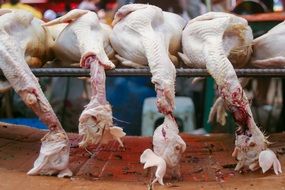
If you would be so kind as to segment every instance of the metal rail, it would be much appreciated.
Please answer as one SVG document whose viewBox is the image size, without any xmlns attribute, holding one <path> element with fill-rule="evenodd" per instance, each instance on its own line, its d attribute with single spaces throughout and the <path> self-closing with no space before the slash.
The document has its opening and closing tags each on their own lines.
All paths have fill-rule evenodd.
<svg viewBox="0 0 285 190">
<path fill-rule="evenodd" d="M 90 69 L 74 68 L 35 68 L 31 71 L 38 77 L 86 77 L 90 76 Z M 239 77 L 285 77 L 285 69 L 236 69 L 236 72 Z M 120 76 L 152 76 L 148 68 L 139 69 L 127 68 L 116 68 L 118 69 L 110 70 L 106 71 L 107 76 L 113 77 Z M 177 68 L 177 77 L 205 77 L 210 76 L 206 69 L 197 69 L 181 68 Z M 0 77 L 4 77 L 3 73 L 0 70 Z"/>
</svg>

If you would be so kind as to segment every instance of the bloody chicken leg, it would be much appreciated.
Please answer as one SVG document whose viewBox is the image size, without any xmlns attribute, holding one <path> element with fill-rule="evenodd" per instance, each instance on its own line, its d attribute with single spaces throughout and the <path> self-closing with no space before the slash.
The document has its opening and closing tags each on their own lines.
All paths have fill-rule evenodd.
<svg viewBox="0 0 285 190">
<path fill-rule="evenodd" d="M 199 60 L 201 62 L 205 64 L 208 71 L 217 83 L 221 98 L 222 98 L 227 109 L 231 112 L 238 127 L 236 134 L 235 148 L 233 156 L 237 158 L 238 162 L 236 170 L 246 169 L 255 170 L 262 166 L 263 172 L 267 171 L 272 165 L 277 175 L 281 172 L 280 164 L 274 153 L 267 148 L 268 143 L 264 135 L 256 125 L 251 112 L 248 100 L 236 75 L 234 68 L 232 64 L 227 57 L 228 53 L 237 45 L 241 43 L 245 49 L 239 53 L 241 60 L 248 60 L 247 39 L 250 39 L 249 31 L 251 32 L 246 20 L 230 14 L 224 13 L 217 13 L 211 12 L 191 20 L 183 31 L 183 47 L 187 56 L 191 62 Z M 229 37 L 225 34 L 231 31 Z M 189 55 L 190 49 L 193 53 Z M 268 163 L 267 165 L 263 163 Z"/>
<path fill-rule="evenodd" d="M 118 56 L 123 65 L 136 67 L 149 65 L 152 76 L 151 80 L 155 87 L 157 95 L 157 105 L 158 111 L 165 115 L 164 123 L 156 129 L 153 136 L 153 144 L 154 150 L 147 149 L 142 154 L 140 160 L 144 164 L 144 168 L 153 167 L 157 167 L 155 178 L 152 183 L 158 182 L 163 185 L 163 178 L 167 171 L 173 177 L 180 177 L 179 167 L 179 163 L 181 155 L 186 149 L 186 144 L 178 134 L 179 130 L 173 115 L 175 92 L 174 88 L 176 73 L 173 61 L 175 56 L 180 48 L 181 35 L 185 22 L 181 17 L 172 13 L 164 12 L 159 8 L 151 5 L 139 4 L 126 5 L 119 9 L 115 16 L 113 23 L 113 32 L 111 36 L 111 43 L 113 47 L 119 55 Z"/>
<path fill-rule="evenodd" d="M 90 56 L 86 58 L 86 65 L 90 65 L 91 74 L 91 78 L 92 94 L 91 100 L 82 113 L 79 120 L 80 124 L 79 129 L 79 134 L 83 135 L 83 139 L 80 145 L 83 146 L 90 144 L 106 143 L 112 140 L 117 140 L 122 147 L 123 144 L 120 138 L 126 135 L 125 134 L 120 127 L 113 127 L 112 115 L 112 111 L 111 106 L 106 99 L 105 78 L 106 80 L 105 70 L 103 64 L 102 66 L 95 56 Z"/>
<path fill-rule="evenodd" d="M 68 23 L 62 31 L 55 37 L 56 39 L 53 49 L 58 58 L 63 61 L 67 61 L 71 63 L 76 62 L 80 62 L 81 67 L 87 68 L 91 68 L 91 79 L 92 97 L 90 102 L 81 115 L 79 121 L 79 134 L 83 136 L 83 140 L 79 145 L 84 147 L 89 144 L 106 143 L 110 140 L 116 139 L 121 145 L 123 145 L 120 138 L 126 135 L 121 128 L 113 126 L 111 105 L 106 101 L 105 84 L 105 73 L 104 69 L 110 69 L 116 66 L 108 59 L 108 50 L 110 50 L 109 36 L 111 32 L 111 28 L 104 24 L 100 23 L 96 13 L 85 10 L 78 10 L 76 9 L 69 12 L 65 15 L 59 18 L 45 24 L 48 28 L 53 25 L 61 27 L 61 23 Z"/>
</svg>

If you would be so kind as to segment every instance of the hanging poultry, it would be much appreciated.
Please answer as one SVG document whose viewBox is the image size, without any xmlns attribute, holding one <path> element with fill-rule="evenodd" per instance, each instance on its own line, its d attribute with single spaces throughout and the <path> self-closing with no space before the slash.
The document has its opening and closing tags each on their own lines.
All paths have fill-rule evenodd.
<svg viewBox="0 0 285 190">
<path fill-rule="evenodd" d="M 1 40 L 0 44 L 1 58 L 0 66 L 7 80 L 28 107 L 32 109 L 42 122 L 48 126 L 49 131 L 42 139 L 42 143 L 39 156 L 35 162 L 33 168 L 27 173 L 31 175 L 40 174 L 52 175 L 50 174 L 58 174 L 59 177 L 66 176 L 71 176 L 72 172 L 68 169 L 69 153 L 70 146 L 69 148 L 68 138 L 65 132 L 41 89 L 37 79 L 30 70 L 29 66 L 34 67 L 42 66 L 46 61 L 51 59 L 52 57 L 51 47 L 53 43 L 52 37 L 46 29 L 42 27 L 43 21 L 33 17 L 32 14 L 25 11 L 15 10 L 0 9 L 0 34 Z"/>
<path fill-rule="evenodd" d="M 109 60 L 108 55 L 111 56 L 114 51 L 112 49 L 109 42 L 109 36 L 111 32 L 111 28 L 104 24 L 100 23 L 96 13 L 89 11 L 76 9 L 69 12 L 65 15 L 61 17 L 49 22 L 44 25 L 52 30 L 56 40 L 54 45 L 52 48 L 58 58 L 67 64 L 71 64 L 75 62 L 80 62 L 80 66 L 84 68 L 91 68 L 91 80 L 92 96 L 90 102 L 82 113 L 79 119 L 79 134 L 84 137 L 79 145 L 84 147 L 90 144 L 106 143 L 113 139 L 116 140 L 123 146 L 121 139 L 125 134 L 122 129 L 113 125 L 111 104 L 106 100 L 105 80 L 106 76 L 105 73 L 105 69 L 111 69 L 116 66 Z M 70 23 L 60 32 L 56 32 L 53 27 L 53 25 L 62 27 L 62 23 Z"/>
<path fill-rule="evenodd" d="M 238 68 L 247 63 L 251 55 L 252 33 L 250 27 L 245 19 L 226 13 L 217 13 L 211 12 L 195 18 L 188 23 L 183 32 L 182 40 L 184 56 L 183 54 L 184 61 L 191 65 L 197 64 L 198 66 L 205 65 L 208 71 L 215 80 L 217 84 L 220 96 L 224 103 L 226 108 L 231 112 L 238 127 L 236 134 L 235 149 L 232 155 L 239 160 L 235 170 L 248 169 L 254 171 L 261 167 L 264 173 L 273 166 L 276 175 L 282 173 L 280 163 L 276 156 L 268 147 L 269 143 L 264 135 L 256 125 L 252 114 L 248 100 L 236 75 L 234 67 Z"/>
<path fill-rule="evenodd" d="M 145 164 L 143 168 L 157 166 L 156 177 L 153 181 L 154 184 L 157 180 L 161 184 L 163 184 L 163 178 L 167 170 L 172 176 L 180 177 L 179 166 L 179 162 L 181 155 L 186 150 L 186 144 L 178 134 L 179 131 L 173 115 L 175 92 L 174 88 L 176 73 L 174 64 L 177 63 L 177 53 L 180 49 L 181 35 L 185 22 L 181 17 L 172 13 L 164 12 L 159 8 L 155 6 L 143 4 L 130 4 L 120 8 L 116 14 L 113 23 L 113 31 L 110 38 L 112 46 L 117 53 L 116 57 L 120 60 L 123 65 L 137 68 L 149 66 L 152 76 L 152 82 L 155 86 L 157 94 L 157 105 L 158 111 L 165 115 L 164 123 L 155 130 L 153 138 L 153 144 L 154 152 L 149 149 L 145 150 L 141 156 L 141 162 Z"/>
</svg>

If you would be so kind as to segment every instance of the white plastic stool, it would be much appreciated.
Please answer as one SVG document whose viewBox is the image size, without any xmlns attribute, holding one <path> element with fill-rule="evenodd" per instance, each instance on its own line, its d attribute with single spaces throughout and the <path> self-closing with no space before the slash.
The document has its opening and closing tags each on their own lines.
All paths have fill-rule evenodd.
<svg viewBox="0 0 285 190">
<path fill-rule="evenodd" d="M 195 123 L 195 111 L 193 102 L 191 98 L 187 97 L 175 97 L 175 102 L 174 117 L 179 118 L 183 123 L 183 132 L 184 132 L 188 133 L 192 131 L 196 128 Z M 158 119 L 163 118 L 162 114 L 158 112 L 156 105 L 156 97 L 149 97 L 151 98 L 146 98 L 144 101 L 143 107 L 142 124 L 142 128 L 141 132 L 142 136 L 152 136 L 155 129 L 155 124 Z"/>
</svg>

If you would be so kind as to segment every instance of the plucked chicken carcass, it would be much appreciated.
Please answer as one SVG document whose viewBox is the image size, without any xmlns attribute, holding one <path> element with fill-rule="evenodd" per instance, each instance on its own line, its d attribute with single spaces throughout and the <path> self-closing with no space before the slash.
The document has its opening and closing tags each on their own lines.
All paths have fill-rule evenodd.
<svg viewBox="0 0 285 190">
<path fill-rule="evenodd" d="M 261 167 L 264 173 L 273 166 L 275 173 L 277 174 L 281 173 L 281 169 L 280 164 L 274 153 L 268 149 L 268 142 L 265 136 L 256 125 L 251 112 L 248 100 L 236 75 L 234 68 L 238 62 L 230 63 L 231 57 L 227 58 L 233 50 L 239 48 L 235 55 L 241 62 L 247 62 L 250 52 L 250 46 L 252 39 L 251 31 L 245 19 L 226 13 L 217 13 L 211 12 L 204 15 L 197 17 L 189 22 L 183 32 L 182 40 L 183 50 L 187 57 L 189 63 L 204 64 L 209 72 L 216 81 L 220 95 L 223 100 L 226 107 L 232 114 L 235 121 L 238 126 L 236 133 L 235 149 L 232 155 L 237 158 L 238 162 L 236 170 L 246 169 L 255 170 Z"/>
<path fill-rule="evenodd" d="M 243 23 L 236 23 L 238 24 L 232 25 L 225 30 L 222 35 L 222 43 L 225 54 L 235 69 L 236 68 L 242 68 L 246 66 L 250 58 L 252 51 L 252 43 L 253 37 L 251 29 Z M 204 57 L 195 55 L 199 54 L 203 51 L 204 45 L 201 39 L 198 39 L 196 36 L 184 35 L 182 36 L 183 50 L 184 54 L 179 52 L 180 57 L 187 66 L 193 68 L 206 68 L 206 61 Z M 226 112 L 223 100 L 221 97 L 218 97 L 211 109 L 209 116 L 209 122 L 211 123 L 216 120 L 220 125 L 225 125 L 227 113 Z M 227 15 L 235 18 L 234 16 L 229 14 L 216 12 L 214 13 L 208 13 L 204 15 L 191 20 L 189 24 L 202 19 L 206 19 L 211 20 L 213 16 L 217 17 L 223 17 Z M 247 78 L 241 78 L 240 81 L 242 86 L 245 86 L 249 80 Z M 209 33 L 212 29 L 208 27 Z M 189 40 L 188 44 L 185 40 Z M 201 27 L 200 30 L 205 29 Z M 186 33 L 187 29 L 183 32 Z M 190 28 L 188 26 L 188 31 Z M 207 27 L 206 25 L 203 27 Z"/>
<path fill-rule="evenodd" d="M 50 27 L 53 25 L 65 23 L 69 23 L 57 36 L 53 49 L 57 57 L 63 61 L 68 61 L 69 63 L 80 62 L 81 67 L 87 68 L 91 68 L 91 81 L 92 95 L 90 103 L 86 107 L 79 119 L 79 134 L 83 136 L 83 140 L 81 141 L 80 146 L 86 146 L 89 144 L 106 143 L 112 140 L 116 140 L 123 146 L 121 139 L 125 134 L 122 129 L 113 125 L 111 104 L 106 100 L 105 83 L 105 69 L 111 69 L 116 66 L 108 59 L 108 52 L 111 56 L 112 52 L 113 52 L 109 42 L 109 36 L 111 32 L 111 28 L 104 24 L 100 23 L 96 13 L 85 10 L 73 10 L 61 17 L 45 24 L 45 26 Z M 63 27 L 60 24 L 59 27 Z"/>
<path fill-rule="evenodd" d="M 284 45 L 285 39 L 284 35 L 285 33 L 285 22 L 282 22 L 273 28 L 265 34 L 253 40 L 253 52 L 250 61 L 247 66 L 252 67 L 252 66 L 262 68 L 283 68 L 285 65 L 285 54 L 283 50 Z M 212 108 L 209 118 L 210 122 L 214 121 L 216 115 L 217 120 L 221 125 L 225 125 L 225 116 L 226 114 L 222 99 L 218 98 Z M 247 83 L 246 79 L 242 79 L 242 87 Z M 231 56 L 229 58 L 232 63 Z"/>
<path fill-rule="evenodd" d="M 44 23 L 40 20 L 35 18 L 29 13 L 25 11 L 0 9 L 0 34 L 1 40 L 0 44 L 1 58 L 0 66 L 7 80 L 14 89 L 19 95 L 28 107 L 30 107 L 40 119 L 43 122 L 47 125 L 50 131 L 42 138 L 42 144 L 39 156 L 35 162 L 33 168 L 27 173 L 31 175 L 40 174 L 58 174 L 59 177 L 64 176 L 71 176 L 72 174 L 68 168 L 69 154 L 69 147 L 68 138 L 60 123 L 43 93 L 37 79 L 30 70 L 29 66 L 40 66 L 52 56 L 50 49 L 53 42 L 51 37 L 47 30 L 41 26 Z"/>
<path fill-rule="evenodd" d="M 285 22 L 282 22 L 273 28 L 265 34 L 253 40 L 253 50 L 254 48 L 253 54 L 251 60 L 251 64 L 254 66 L 262 68 L 283 68 L 285 65 L 285 54 L 284 50 L 285 38 Z"/>
<path fill-rule="evenodd" d="M 159 8 L 151 5 L 141 4 L 130 4 L 120 8 L 116 14 L 113 23 L 113 32 L 110 39 L 113 47 L 118 54 L 116 56 L 125 66 L 138 67 L 144 67 L 148 65 L 152 74 L 152 83 L 154 83 L 157 94 L 157 106 L 159 111 L 165 115 L 164 123 L 155 130 L 153 140 L 154 152 L 148 148 L 141 156 L 141 162 L 145 164 L 144 168 L 157 166 L 156 177 L 153 183 L 157 181 L 163 185 L 163 178 L 167 168 L 174 175 L 179 176 L 179 162 L 181 154 L 185 151 L 186 147 L 185 143 L 178 134 L 179 131 L 173 115 L 175 92 L 174 88 L 176 73 L 174 65 L 177 61 L 177 53 L 180 47 L 181 35 L 185 22 L 181 17 L 172 13 L 164 12 Z"/>
</svg>

